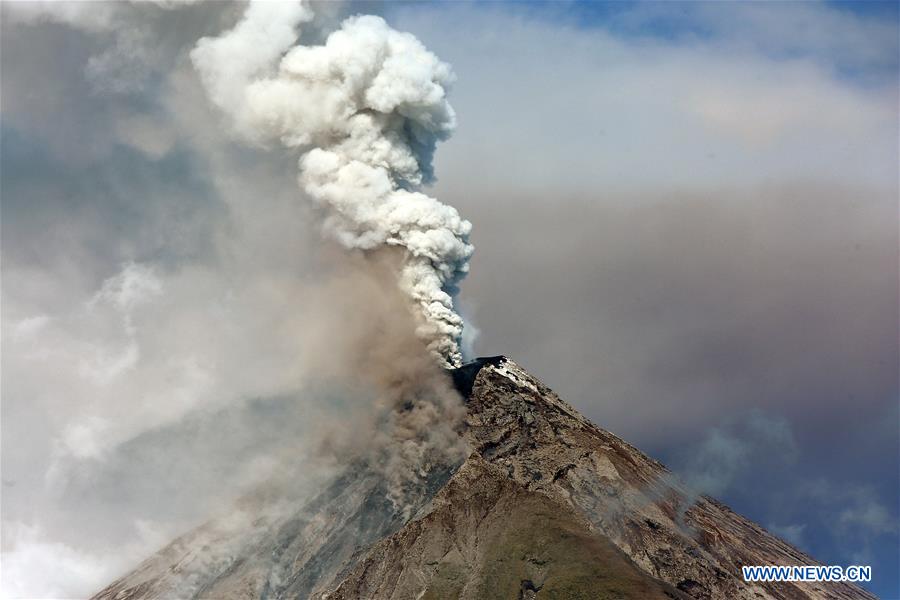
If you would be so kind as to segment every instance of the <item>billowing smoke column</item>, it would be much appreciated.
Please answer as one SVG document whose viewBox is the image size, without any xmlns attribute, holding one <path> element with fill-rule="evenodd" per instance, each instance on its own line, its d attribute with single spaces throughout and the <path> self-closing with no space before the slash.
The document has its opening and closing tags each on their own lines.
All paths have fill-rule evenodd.
<svg viewBox="0 0 900 600">
<path fill-rule="evenodd" d="M 276 138 L 287 147 L 301 150 L 299 183 L 324 212 L 324 231 L 348 249 L 372 250 L 390 246 L 402 247 L 405 256 L 398 282 L 419 310 L 418 334 L 444 366 L 458 366 L 462 361 L 459 345 L 464 322 L 453 310 L 453 293 L 466 272 L 473 247 L 467 242 L 471 225 L 452 208 L 417 190 L 432 177 L 431 161 L 437 141 L 447 138 L 455 125 L 455 114 L 446 99 L 446 88 L 453 76 L 448 65 L 438 60 L 412 35 L 395 31 L 377 16 L 350 17 L 318 47 L 297 45 L 299 25 L 312 19 L 310 8 L 300 3 L 251 2 L 238 25 L 218 37 L 201 39 L 190 55 L 211 100 L 229 115 L 238 134 L 260 144 Z"/>
</svg>

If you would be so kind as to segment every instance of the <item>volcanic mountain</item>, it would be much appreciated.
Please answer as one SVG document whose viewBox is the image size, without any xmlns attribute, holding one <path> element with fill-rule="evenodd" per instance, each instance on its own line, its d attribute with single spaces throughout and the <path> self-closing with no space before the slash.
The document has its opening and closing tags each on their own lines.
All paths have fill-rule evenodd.
<svg viewBox="0 0 900 600">
<path fill-rule="evenodd" d="M 534 377 L 503 356 L 478 360 L 452 372 L 454 383 L 467 402 L 466 437 L 472 452 L 461 465 L 433 470 L 410 512 L 401 512 L 388 500 L 382 479 L 358 465 L 349 467 L 304 503 L 262 511 L 250 500 L 230 517 L 213 521 L 183 536 L 93 597 L 97 600 L 120 600 L 190 598 L 245 599 L 315 598 L 320 599 L 603 599 L 858 599 L 875 597 L 854 585 L 839 583 L 745 583 L 741 577 L 741 565 L 813 565 L 816 561 L 713 499 L 689 492 L 665 467 L 612 434 L 592 424 Z"/>
</svg>

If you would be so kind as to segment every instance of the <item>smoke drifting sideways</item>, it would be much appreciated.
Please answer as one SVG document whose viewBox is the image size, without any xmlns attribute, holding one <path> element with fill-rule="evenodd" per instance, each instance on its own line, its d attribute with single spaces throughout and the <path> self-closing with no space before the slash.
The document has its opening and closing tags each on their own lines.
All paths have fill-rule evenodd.
<svg viewBox="0 0 900 600">
<path fill-rule="evenodd" d="M 298 45 L 300 25 L 311 21 L 314 13 L 305 2 L 250 2 L 238 24 L 221 35 L 201 38 L 190 55 L 209 98 L 229 120 L 235 134 L 248 142 L 265 145 L 277 139 L 288 150 L 300 151 L 298 183 L 319 209 L 325 234 L 349 251 L 363 251 L 375 277 L 388 285 L 387 295 L 399 306 L 411 305 L 415 332 L 440 367 L 460 366 L 463 320 L 453 309 L 453 295 L 466 272 L 473 247 L 467 242 L 471 226 L 456 210 L 415 189 L 433 179 L 431 163 L 437 142 L 451 134 L 456 118 L 446 99 L 446 87 L 453 78 L 449 67 L 428 51 L 414 36 L 393 30 L 378 16 L 356 16 L 348 19 L 319 46 Z M 402 505 L 402 488 L 434 463 L 446 464 L 460 458 L 462 445 L 455 432 L 463 417 L 441 375 L 415 355 L 420 345 L 381 326 L 379 336 L 359 340 L 365 354 L 350 362 L 358 366 L 355 373 L 376 383 L 375 388 L 386 393 L 374 403 L 392 420 L 388 438 L 375 443 L 384 454 L 392 498 Z M 399 332 L 408 331 L 412 324 L 400 320 L 394 324 Z M 449 456 L 428 456 L 435 449 L 449 452 Z M 389 293 L 395 285 L 408 297 Z M 363 298 L 374 296 L 374 290 L 361 293 Z M 377 430 L 371 422 L 364 430 Z M 378 314 L 391 312 L 387 305 Z"/>
<path fill-rule="evenodd" d="M 128 264 L 72 314 L 24 320 L 3 332 L 19 348 L 4 359 L 4 372 L 18 372 L 3 390 L 49 402 L 57 397 L 60 428 L 51 446 L 46 471 L 41 456 L 15 458 L 24 448 L 4 446 L 4 499 L 3 597 L 88 597 L 185 531 L 212 519 L 247 528 L 228 551 L 237 552 L 260 516 L 270 520 L 290 516 L 330 480 L 350 470 L 377 476 L 397 514 L 406 519 L 418 509 L 430 477 L 461 463 L 468 451 L 459 433 L 465 409 L 445 373 L 415 334 L 415 320 L 397 286 L 385 285 L 398 266 L 392 251 L 365 257 L 347 256 L 344 250 L 331 252 L 331 272 L 304 283 L 276 271 L 241 278 L 240 286 L 228 288 L 230 276 L 204 268 L 189 268 L 170 275 L 140 264 Z M 32 407 L 6 407 L 3 417 L 27 424 Z M 6 466 L 34 458 L 29 472 Z"/>
<path fill-rule="evenodd" d="M 462 277 L 466 274 L 473 247 L 467 242 L 471 226 L 456 210 L 415 189 L 433 179 L 431 163 L 437 141 L 447 138 L 455 125 L 455 114 L 446 99 L 446 89 L 452 78 L 451 71 L 411 35 L 394 31 L 379 16 L 351 16 L 319 46 L 297 45 L 299 25 L 312 19 L 312 11 L 302 3 L 251 2 L 239 24 L 220 36 L 201 39 L 190 55 L 210 98 L 231 120 L 235 133 L 257 144 L 278 140 L 287 148 L 301 150 L 299 184 L 323 212 L 324 231 L 346 248 L 368 251 L 395 245 L 406 250 L 400 271 L 400 284 L 418 310 L 418 333 L 441 363 L 452 368 L 461 365 L 462 318 L 453 310 L 453 296 Z"/>
<path fill-rule="evenodd" d="M 127 261 L 97 287 L 83 288 L 90 275 L 78 273 L 79 288 L 97 290 L 84 298 L 70 289 L 53 295 L 73 300 L 47 308 L 9 282 L 28 280 L 35 287 L 65 285 L 62 277 L 4 260 L 4 421 L 19 431 L 4 428 L 3 593 L 5 597 L 85 597 L 185 530 L 233 508 L 233 501 L 273 489 L 292 501 L 307 496 L 321 480 L 359 463 L 380 476 L 398 513 L 408 517 L 430 472 L 460 463 L 468 451 L 459 434 L 465 410 L 444 369 L 460 363 L 461 318 L 453 311 L 453 296 L 470 257 L 469 224 L 455 211 L 416 189 L 432 179 L 431 156 L 438 141 L 448 136 L 456 119 L 445 97 L 451 71 L 410 35 L 397 33 L 376 17 L 351 17 L 320 46 L 296 46 L 298 24 L 316 26 L 306 5 L 252 1 L 233 29 L 215 38 L 206 31 L 185 42 L 191 61 L 143 48 L 124 57 L 144 61 L 168 78 L 160 93 L 172 127 L 194 127 L 191 150 L 209 162 L 213 185 L 228 215 L 212 215 L 212 256 L 192 257 L 173 264 Z M 235 5 L 84 4 L 5 6 L 6 13 L 25 23 L 63 23 L 101 46 L 113 33 L 171 24 L 179 11 L 193 11 L 198 27 L 228 20 Z M 311 198 L 327 239 L 305 240 L 302 198 Z M 288 153 L 299 156 L 300 188 L 277 185 Z M 222 112 L 232 127 L 227 139 L 203 120 Z M 232 138 L 254 146 L 250 153 L 235 149 Z M 278 140 L 285 152 L 267 148 Z"/>
</svg>

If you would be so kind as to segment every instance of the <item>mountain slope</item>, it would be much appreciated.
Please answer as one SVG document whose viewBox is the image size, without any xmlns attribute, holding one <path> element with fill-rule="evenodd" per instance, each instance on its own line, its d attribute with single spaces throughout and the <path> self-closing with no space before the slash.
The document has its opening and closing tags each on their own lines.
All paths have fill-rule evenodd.
<svg viewBox="0 0 900 600">
<path fill-rule="evenodd" d="M 544 510 L 556 515 L 571 514 L 582 521 L 581 538 L 571 540 L 573 545 L 593 543 L 586 539 L 591 533 L 619 549 L 643 575 L 666 582 L 688 597 L 726 599 L 873 598 L 855 586 L 833 583 L 780 583 L 748 585 L 740 577 L 741 565 L 790 564 L 818 564 L 813 559 L 710 498 L 694 496 L 661 465 L 617 437 L 593 425 L 539 381 L 511 361 L 499 357 L 469 367 L 469 372 L 457 375 L 457 384 L 468 397 L 468 437 L 475 451 L 444 489 L 469 488 L 473 470 L 481 487 L 486 478 L 503 479 L 503 485 L 515 487 L 494 499 L 498 505 L 526 492 L 545 499 L 532 515 Z M 467 538 L 440 525 L 442 512 L 469 511 L 465 493 L 448 492 L 449 501 L 440 497 L 435 501 L 437 518 L 407 525 L 401 531 L 377 545 L 364 560 L 351 571 L 338 590 L 337 598 L 400 598 L 413 591 L 429 593 L 434 585 L 445 586 L 441 569 L 446 559 L 422 559 L 422 548 L 444 547 L 446 538 Z M 491 568 L 491 560 L 529 561 L 510 549 L 504 558 L 475 553 L 456 569 L 469 575 L 460 597 L 480 598 L 481 570 Z M 653 597 L 623 584 L 614 591 L 602 591 L 595 580 L 582 579 L 579 589 L 590 597 Z M 516 564 L 518 571 L 537 575 L 521 578 L 537 586 L 535 577 L 549 582 L 567 568 L 564 562 L 543 570 Z M 530 519 L 518 510 L 510 513 L 505 526 L 527 532 L 539 519 Z M 536 597 L 579 597 L 570 593 L 555 594 L 553 586 L 539 589 Z M 604 558 L 616 573 L 627 574 L 630 570 L 609 558 Z M 547 546 L 535 537 L 532 552 L 538 554 Z M 588 575 L 591 565 L 581 565 L 581 575 Z M 517 597 L 503 593 L 495 597 Z M 665 594 L 671 589 L 655 588 Z M 465 517 L 451 522 L 465 523 Z"/>
<path fill-rule="evenodd" d="M 198 546 L 203 530 L 187 535 L 96 596 L 100 599 L 173 598 L 292 598 L 325 597 L 332 599 L 479 598 L 664 598 L 732 599 L 874 598 L 857 586 L 835 583 L 795 583 L 745 584 L 740 577 L 740 566 L 774 564 L 798 565 L 817 564 L 813 559 L 710 498 L 691 494 L 661 465 L 617 437 L 593 425 L 512 361 L 494 356 L 453 372 L 455 385 L 467 399 L 466 437 L 473 451 L 454 474 L 436 474 L 423 493 L 417 516 L 404 523 L 387 503 L 376 479 L 363 469 L 351 470 L 307 505 L 239 533 L 247 538 L 220 543 L 230 549 L 225 558 L 215 562 L 215 539 Z"/>
<path fill-rule="evenodd" d="M 354 563 L 357 555 L 385 536 L 397 531 L 405 521 L 390 501 L 383 480 L 361 465 L 353 465 L 321 487 L 321 491 L 305 502 L 284 502 L 274 498 L 254 496 L 243 499 L 236 511 L 223 518 L 216 519 L 178 538 L 130 572 L 95 595 L 95 599 L 113 600 L 209 598 L 218 600 L 236 598 L 314 598 L 339 583 L 343 569 Z M 431 480 L 424 482 L 421 497 L 406 500 L 421 509 L 450 476 L 447 471 L 434 471 Z"/>
<path fill-rule="evenodd" d="M 455 598 L 562 598 L 573 599 L 626 598 L 659 599 L 688 598 L 672 587 L 648 576 L 606 538 L 593 532 L 584 518 L 542 494 L 528 490 L 509 479 L 504 471 L 474 454 L 435 499 L 433 511 L 375 546 L 327 599 L 387 598 L 399 600 L 406 598 L 438 599 Z"/>
</svg>

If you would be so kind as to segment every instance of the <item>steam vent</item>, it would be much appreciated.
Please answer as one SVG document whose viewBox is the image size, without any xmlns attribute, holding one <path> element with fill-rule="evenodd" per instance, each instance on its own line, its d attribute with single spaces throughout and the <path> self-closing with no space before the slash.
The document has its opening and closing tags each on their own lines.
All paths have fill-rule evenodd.
<svg viewBox="0 0 900 600">
<path fill-rule="evenodd" d="M 410 517 L 402 517 L 387 499 L 381 480 L 362 466 L 352 467 L 320 488 L 315 497 L 289 509 L 264 510 L 250 501 L 233 516 L 208 523 L 180 538 L 93 597 L 105 600 L 194 598 L 237 599 L 265 598 L 390 599 L 623 599 L 734 599 L 875 598 L 856 586 L 838 583 L 743 583 L 740 565 L 807 565 L 819 563 L 713 499 L 693 496 L 660 464 L 617 437 L 592 424 L 514 362 L 501 356 L 480 359 L 450 372 L 456 386 L 467 399 L 466 435 L 472 451 L 464 463 L 430 477 Z"/>
</svg>

